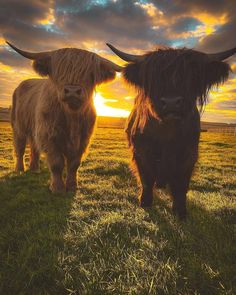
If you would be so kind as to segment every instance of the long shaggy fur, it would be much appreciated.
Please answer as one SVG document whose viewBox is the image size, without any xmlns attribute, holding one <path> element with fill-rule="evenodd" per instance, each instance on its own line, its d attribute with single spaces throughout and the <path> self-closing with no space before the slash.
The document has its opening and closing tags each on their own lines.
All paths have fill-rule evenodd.
<svg viewBox="0 0 236 295">
<path fill-rule="evenodd" d="M 50 63 L 51 73 L 50 71 L 50 76 L 53 81 L 59 84 L 69 84 L 73 85 L 79 82 L 81 83 L 100 83 L 115 78 L 115 72 L 111 70 L 108 74 L 102 71 L 103 63 L 103 59 L 96 54 L 84 50 L 72 48 L 65 48 L 57 50 L 52 56 Z M 34 67 L 37 72 L 37 62 L 34 62 Z"/>
<path fill-rule="evenodd" d="M 225 81 L 228 77 L 230 70 L 229 64 L 218 61 L 211 61 L 206 54 L 185 48 L 181 49 L 162 48 L 155 51 L 145 54 L 142 60 L 128 64 L 123 71 L 125 80 L 136 88 L 137 92 L 133 109 L 128 119 L 127 132 L 129 142 L 133 155 L 133 168 L 142 188 L 140 199 L 140 205 L 144 207 L 151 206 L 153 198 L 153 187 L 163 188 L 168 185 L 173 201 L 172 209 L 181 218 L 185 218 L 186 214 L 186 195 L 193 170 L 198 157 L 198 148 L 200 132 L 200 118 L 199 111 L 201 112 L 207 102 L 207 98 L 209 91 L 214 85 L 217 86 Z M 161 105 L 161 98 L 170 98 L 181 97 L 183 100 L 181 106 L 182 119 L 178 121 L 163 121 L 158 109 Z"/>
<path fill-rule="evenodd" d="M 38 167 L 39 153 L 46 152 L 51 173 L 51 191 L 62 191 L 64 186 L 62 178 L 62 172 L 66 160 L 67 170 L 66 190 L 74 190 L 76 171 L 80 164 L 81 158 L 88 146 L 95 122 L 96 117 L 96 113 L 93 102 L 93 92 L 96 85 L 111 80 L 115 77 L 115 72 L 103 58 L 93 53 L 84 50 L 69 48 L 52 51 L 51 54 L 39 59 L 34 60 L 33 67 L 37 73 L 48 78 L 44 79 L 32 79 L 24 81 L 17 87 L 13 94 L 12 117 L 12 124 L 14 136 L 14 141 L 17 160 L 16 170 L 21 172 L 24 168 L 23 161 L 23 157 L 26 141 L 30 142 L 31 150 L 31 159 L 30 168 L 35 171 Z M 83 101 L 81 107 L 75 111 L 70 109 L 63 99 L 65 94 L 64 91 L 66 85 L 81 85 Z"/>
<path fill-rule="evenodd" d="M 187 98 L 185 102 L 187 108 L 191 108 L 193 104 L 192 98 L 197 99 L 197 101 L 201 112 L 207 102 L 207 97 L 210 90 L 214 85 L 218 86 L 226 81 L 230 72 L 230 68 L 228 64 L 221 62 L 210 62 L 206 54 L 186 48 L 179 49 L 165 48 L 159 48 L 158 50 L 146 54 L 144 60 L 139 63 L 128 64 L 124 71 L 124 76 L 126 81 L 136 87 L 138 94 L 135 100 L 136 119 L 133 126 L 133 132 L 135 132 L 136 128 L 143 130 L 146 122 L 150 116 L 157 116 L 153 110 L 151 98 L 155 96 L 157 99 L 165 95 L 167 90 L 171 93 L 181 92 L 181 94 Z"/>
</svg>

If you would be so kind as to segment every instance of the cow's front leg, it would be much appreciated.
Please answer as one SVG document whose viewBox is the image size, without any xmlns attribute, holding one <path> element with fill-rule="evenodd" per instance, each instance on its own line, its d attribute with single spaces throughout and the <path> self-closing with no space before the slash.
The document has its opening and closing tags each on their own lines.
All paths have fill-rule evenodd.
<svg viewBox="0 0 236 295">
<path fill-rule="evenodd" d="M 186 195 L 188 191 L 191 177 L 194 166 L 194 163 L 192 163 L 187 167 L 181 167 L 180 163 L 179 168 L 174 175 L 172 175 L 170 183 L 170 188 L 173 200 L 172 207 L 173 213 L 177 215 L 179 219 L 184 220 L 186 217 L 187 212 L 186 209 Z"/>
<path fill-rule="evenodd" d="M 180 220 L 184 220 L 186 217 L 186 212 L 187 214 L 186 207 L 186 191 L 184 191 L 172 190 L 173 203 L 172 204 L 172 210 L 175 215 L 177 215 Z"/>
<path fill-rule="evenodd" d="M 30 170 L 36 172 L 40 171 L 39 170 L 39 162 L 40 154 L 35 144 L 36 143 L 31 142 L 30 149 L 31 150 L 30 157 Z"/>
<path fill-rule="evenodd" d="M 141 150 L 140 152 L 134 152 L 133 159 L 138 171 L 138 175 L 142 186 L 142 189 L 139 202 L 141 207 L 148 207 L 152 206 L 153 200 L 153 191 L 155 180 L 155 169 L 154 165 L 155 161 L 153 161 L 152 156 L 152 154 L 148 151 Z"/>
<path fill-rule="evenodd" d="M 14 134 L 14 144 L 16 156 L 16 164 L 15 171 L 18 172 L 23 172 L 24 170 L 24 159 L 23 159 L 25 151 L 26 143 L 26 137 L 24 136 L 19 136 L 14 130 L 13 136 Z"/>
<path fill-rule="evenodd" d="M 59 152 L 55 149 L 51 149 L 47 154 L 47 158 L 50 171 L 51 174 L 50 189 L 53 192 L 61 192 L 65 191 L 65 187 L 62 176 L 63 171 L 64 167 L 64 156 Z"/>
<path fill-rule="evenodd" d="M 77 171 L 80 165 L 81 160 L 81 156 L 79 155 L 75 155 L 77 156 L 68 156 L 67 159 L 67 170 L 66 187 L 66 191 L 70 191 L 72 192 L 76 191 L 77 187 L 77 180 L 76 175 L 77 177 Z"/>
</svg>

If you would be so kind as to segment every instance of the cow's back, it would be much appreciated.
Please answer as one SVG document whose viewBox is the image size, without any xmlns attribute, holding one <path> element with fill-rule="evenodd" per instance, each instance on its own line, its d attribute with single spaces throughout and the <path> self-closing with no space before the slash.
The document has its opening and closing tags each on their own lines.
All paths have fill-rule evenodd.
<svg viewBox="0 0 236 295">
<path fill-rule="evenodd" d="M 16 131 L 20 135 L 29 137 L 33 136 L 35 124 L 35 112 L 37 105 L 39 102 L 40 95 L 43 88 L 47 80 L 45 79 L 31 79 L 21 82 L 15 90 L 13 94 L 12 108 L 11 119 L 11 123 L 15 133 Z"/>
</svg>

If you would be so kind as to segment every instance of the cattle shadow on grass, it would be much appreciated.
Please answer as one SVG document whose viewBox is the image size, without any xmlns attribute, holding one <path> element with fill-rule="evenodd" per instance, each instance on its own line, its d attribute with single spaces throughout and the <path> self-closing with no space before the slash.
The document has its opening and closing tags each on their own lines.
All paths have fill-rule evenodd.
<svg viewBox="0 0 236 295">
<path fill-rule="evenodd" d="M 155 195 L 153 208 L 145 210 L 139 208 L 137 198 L 138 190 L 126 163 L 110 168 L 99 169 L 98 181 L 92 186 L 92 179 L 96 177 L 96 172 L 81 171 L 82 179 L 79 191 L 76 195 L 70 194 L 62 194 L 52 195 L 48 190 L 47 182 L 49 175 L 47 169 L 38 174 L 25 173 L 19 176 L 12 174 L 0 179 L 1 200 L 0 219 L 2 232 L 0 240 L 3 258 L 0 293 L 9 294 L 21 293 L 50 294 L 68 294 L 67 289 L 76 294 L 111 294 L 108 290 L 115 290 L 113 294 L 127 294 L 126 288 L 134 289 L 139 287 L 141 291 L 135 294 L 146 294 L 146 290 L 152 285 L 152 291 L 148 294 L 209 294 L 224 294 L 223 285 L 226 293 L 233 294 L 233 284 L 230 280 L 234 271 L 233 262 L 233 249 L 229 245 L 232 240 L 232 229 L 226 225 L 232 223 L 235 212 L 210 212 L 188 199 L 188 220 L 184 223 L 179 222 L 172 214 L 169 200 L 166 195 L 157 191 Z M 123 182 L 123 187 L 117 186 L 119 182 Z"/>
<path fill-rule="evenodd" d="M 235 239 L 233 227 L 236 223 L 236 210 L 226 208 L 209 211 L 194 201 L 188 198 L 187 205 L 188 215 L 186 221 L 182 222 L 178 220 L 178 218 L 173 216 L 171 208 L 171 203 L 168 196 L 164 196 L 158 189 L 155 193 L 155 206 L 146 210 L 149 216 L 151 221 L 158 225 L 163 234 L 163 237 L 167 239 L 169 244 L 169 253 L 170 257 L 176 257 L 180 265 L 181 273 L 180 279 L 177 282 L 177 289 L 196 294 L 233 294 L 235 291 L 235 275 L 234 265 L 232 265 L 235 250 L 233 244 Z M 162 196 L 160 199 L 157 195 Z"/>
<path fill-rule="evenodd" d="M 58 268 L 58 254 L 63 248 L 63 243 L 65 229 L 74 195 L 72 194 L 52 194 L 48 188 L 49 172 L 44 168 L 41 173 L 32 173 L 28 172 L 18 175 L 12 173 L 0 178 L 0 250 L 1 261 L 0 268 L 0 294 L 62 294 L 58 285 L 58 281 L 60 281 L 60 271 Z"/>
<path fill-rule="evenodd" d="M 107 167 L 99 168 L 99 179 L 94 186 L 88 186 L 89 178 L 82 184 L 74 212 L 71 217 L 68 236 L 72 239 L 66 242 L 64 255 L 73 258 L 61 261 L 61 267 L 68 270 L 67 277 L 71 278 L 63 282 L 64 286 L 74 292 L 79 291 L 83 295 L 87 290 L 89 294 L 110 294 L 108 290 L 114 288 L 114 294 L 128 294 L 128 287 L 136 294 L 146 294 L 146 290 L 152 285 L 154 290 L 148 294 L 233 294 L 233 277 L 234 267 L 232 263 L 234 255 L 233 247 L 231 247 L 233 234 L 232 225 L 236 215 L 233 210 L 225 210 L 228 212 L 211 212 L 190 199 L 188 201 L 188 209 L 189 215 L 186 222 L 180 222 L 173 216 L 170 208 L 171 203 L 166 194 L 156 190 L 153 208 L 145 210 L 139 208 L 137 198 L 138 190 L 128 169 L 128 165 L 124 163 L 112 168 Z M 112 185 L 105 187 L 108 176 Z M 74 256 L 72 250 L 76 248 L 78 258 Z M 123 182 L 123 189 L 115 184 Z M 117 169 L 122 173 L 116 176 Z M 83 265 L 79 269 L 77 265 Z"/>
</svg>

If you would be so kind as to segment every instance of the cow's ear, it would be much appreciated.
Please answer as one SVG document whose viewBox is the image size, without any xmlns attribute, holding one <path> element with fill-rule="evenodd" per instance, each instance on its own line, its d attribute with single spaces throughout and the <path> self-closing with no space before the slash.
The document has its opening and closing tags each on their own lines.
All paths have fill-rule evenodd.
<svg viewBox="0 0 236 295">
<path fill-rule="evenodd" d="M 37 59 L 33 61 L 33 67 L 36 72 L 41 76 L 46 76 L 50 75 L 51 71 L 51 57 L 49 56 L 41 59 Z"/>
<path fill-rule="evenodd" d="M 206 77 L 207 83 L 210 87 L 216 85 L 218 85 L 222 83 L 228 79 L 229 74 L 231 70 L 229 65 L 227 63 L 219 61 L 212 61 L 208 63 L 207 62 L 206 71 Z"/>
<path fill-rule="evenodd" d="M 125 67 L 124 72 L 123 70 L 125 80 L 129 83 L 136 87 L 142 87 L 141 79 L 140 75 L 141 63 L 130 63 Z"/>
<path fill-rule="evenodd" d="M 95 79 L 96 84 L 101 84 L 101 83 L 110 81 L 114 79 L 116 75 L 116 71 L 113 69 L 107 64 L 102 62 L 98 71 L 95 76 L 96 76 Z"/>
</svg>

